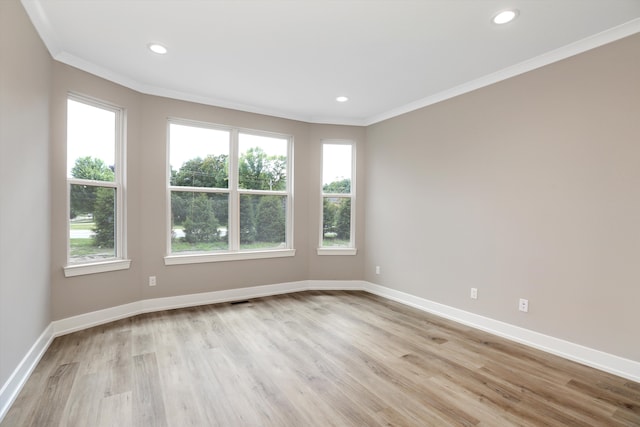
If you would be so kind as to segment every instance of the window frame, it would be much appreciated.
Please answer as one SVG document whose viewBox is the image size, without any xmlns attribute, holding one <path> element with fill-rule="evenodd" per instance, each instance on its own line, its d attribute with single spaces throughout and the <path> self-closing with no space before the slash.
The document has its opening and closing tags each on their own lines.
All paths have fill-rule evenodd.
<svg viewBox="0 0 640 427">
<path fill-rule="evenodd" d="M 293 172 L 294 166 L 293 155 L 294 137 L 290 135 L 266 131 L 217 124 L 213 123 L 173 117 L 168 117 L 166 131 L 166 222 L 166 254 L 164 258 L 165 265 L 176 265 L 254 259 L 289 257 L 295 256 L 294 239 L 294 193 Z M 218 188 L 171 186 L 170 131 L 171 124 L 204 128 L 229 132 L 229 172 L 227 189 Z M 181 191 L 200 192 L 216 194 L 228 194 L 228 217 L 227 232 L 229 245 L 227 250 L 186 253 L 172 253 L 171 248 L 171 236 L 172 232 L 171 215 L 171 195 L 172 191 Z M 252 190 L 239 188 L 239 134 L 245 134 L 283 139 L 287 140 L 287 178 L 285 190 Z M 240 249 L 240 199 L 241 195 L 272 195 L 286 197 L 287 201 L 285 215 L 285 248 Z"/>
<path fill-rule="evenodd" d="M 357 144 L 355 140 L 337 139 L 323 139 L 321 142 L 320 157 L 320 180 L 319 233 L 319 237 L 317 251 L 317 255 L 321 256 L 330 255 L 345 255 L 352 256 L 357 254 L 356 239 L 355 233 L 356 229 L 356 166 L 356 150 Z M 350 224 L 350 239 L 349 246 L 335 247 L 323 246 L 324 236 L 324 197 L 347 198 L 351 200 Z M 325 193 L 323 181 L 324 179 L 324 149 L 325 145 L 347 145 L 351 147 L 351 181 L 349 193 Z"/>
<path fill-rule="evenodd" d="M 68 133 L 68 106 L 70 100 L 90 106 L 115 113 L 114 122 L 115 127 L 114 140 L 114 181 L 102 181 L 73 178 L 66 175 L 69 165 L 65 163 L 66 185 L 66 264 L 64 268 L 65 277 L 71 277 L 81 275 L 121 270 L 130 268 L 131 260 L 127 258 L 126 203 L 126 108 L 92 97 L 72 92 L 68 92 L 66 99 L 66 111 L 67 123 L 64 130 Z M 113 188 L 115 192 L 115 204 L 114 257 L 98 261 L 82 262 L 72 262 L 70 257 L 71 245 L 70 239 L 71 185 L 88 185 L 105 188 Z M 65 148 L 68 149 L 68 141 L 65 141 Z"/>
</svg>

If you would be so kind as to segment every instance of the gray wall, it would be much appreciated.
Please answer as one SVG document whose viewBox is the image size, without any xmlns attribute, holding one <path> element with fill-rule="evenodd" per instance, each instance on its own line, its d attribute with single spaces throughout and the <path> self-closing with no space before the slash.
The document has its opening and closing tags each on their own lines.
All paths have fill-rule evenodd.
<svg viewBox="0 0 640 427">
<path fill-rule="evenodd" d="M 49 132 L 49 104 L 51 81 L 51 58 L 27 17 L 19 2 L 2 0 L 0 4 L 0 388 L 5 383 L 18 364 L 50 323 L 50 280 L 49 276 L 50 254 Z"/>
<path fill-rule="evenodd" d="M 366 246 L 365 278 L 369 281 L 451 306 L 631 359 L 639 361 L 640 289 L 640 138 L 640 34 L 502 82 L 372 126 L 367 129 Z M 529 298 L 530 312 L 526 314 L 517 311 L 518 298 Z M 479 300 L 468 298 L 471 286 L 479 288 Z M 375 265 L 381 265 L 381 275 L 375 275 Z"/>
<path fill-rule="evenodd" d="M 338 138 L 356 140 L 364 162 L 364 127 L 317 125 L 141 94 L 63 64 L 55 63 L 53 72 L 52 121 L 52 225 L 52 280 L 53 320 L 146 299 L 312 279 L 361 279 L 363 275 L 364 256 L 317 256 L 315 250 L 318 244 L 320 205 L 320 147 L 322 138 Z M 295 188 L 294 223 L 294 237 L 295 257 L 165 266 L 163 259 L 166 253 L 166 129 L 168 116 L 288 134 L 294 136 L 294 184 Z M 133 266 L 128 270 L 65 278 L 63 272 L 66 259 L 66 99 L 69 90 L 111 102 L 127 109 L 127 198 L 129 256 Z M 364 227 L 358 230 L 357 240 L 361 250 L 364 244 Z M 157 277 L 157 287 L 148 287 L 146 279 L 152 275 Z M 364 196 L 358 208 L 360 222 L 364 222 Z M 364 168 L 360 168 L 359 182 L 364 182 Z"/>
</svg>

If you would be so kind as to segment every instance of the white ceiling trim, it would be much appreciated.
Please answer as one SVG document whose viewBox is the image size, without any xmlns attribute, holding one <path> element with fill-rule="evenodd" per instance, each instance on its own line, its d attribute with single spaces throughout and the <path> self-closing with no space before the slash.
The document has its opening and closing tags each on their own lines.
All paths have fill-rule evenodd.
<svg viewBox="0 0 640 427">
<path fill-rule="evenodd" d="M 82 70 L 144 94 L 159 96 L 252 113 L 266 115 L 310 123 L 367 126 L 458 96 L 567 58 L 634 34 L 640 32 L 640 17 L 626 23 L 512 66 L 430 96 L 380 114 L 356 119 L 299 115 L 258 106 L 242 104 L 228 100 L 186 92 L 172 90 L 145 84 L 68 53 L 61 49 L 54 32 L 39 2 L 32 0 L 22 0 L 22 4 L 47 48 L 55 60 Z"/>
<path fill-rule="evenodd" d="M 22 4 L 26 11 L 40 37 L 52 56 L 53 57 L 60 53 L 60 47 L 50 22 L 47 18 L 45 13 L 40 3 L 32 0 L 21 0 Z"/>
<path fill-rule="evenodd" d="M 60 62 L 71 66 L 144 94 L 164 97 L 191 102 L 252 113 L 271 116 L 293 120 L 307 122 L 313 122 L 311 117 L 299 115 L 294 115 L 284 112 L 276 110 L 238 103 L 232 101 L 199 95 L 199 94 L 178 91 L 156 86 L 144 84 L 138 81 L 122 75 L 66 52 L 62 52 L 54 56 L 54 59 Z"/>
<path fill-rule="evenodd" d="M 370 125 L 455 97 L 533 70 L 587 51 L 640 32 L 640 17 L 621 25 L 533 58 L 455 87 L 439 93 L 419 100 L 378 115 L 372 116 L 364 120 L 366 126 Z"/>
<path fill-rule="evenodd" d="M 144 94 L 158 96 L 230 109 L 310 123 L 361 126 L 366 126 L 368 122 L 367 118 L 359 119 L 349 119 L 333 117 L 318 117 L 292 114 L 268 108 L 263 108 L 212 97 L 203 96 L 198 94 L 178 91 L 151 85 L 147 85 L 122 75 L 63 51 L 53 56 L 55 60 Z"/>
</svg>

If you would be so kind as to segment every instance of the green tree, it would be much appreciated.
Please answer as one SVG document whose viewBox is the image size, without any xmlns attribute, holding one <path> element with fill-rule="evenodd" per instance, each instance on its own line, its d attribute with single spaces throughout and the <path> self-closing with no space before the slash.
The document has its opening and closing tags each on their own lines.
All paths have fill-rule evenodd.
<svg viewBox="0 0 640 427">
<path fill-rule="evenodd" d="M 186 192 L 180 192 L 173 191 L 171 194 L 171 201 L 172 227 L 174 224 L 178 224 L 182 225 L 186 219 L 188 212 L 188 207 L 189 203 L 187 199 L 190 193 Z"/>
<path fill-rule="evenodd" d="M 240 198 L 240 242 L 244 244 L 249 244 L 255 242 L 256 238 L 256 226 L 255 203 L 254 199 L 258 196 L 248 195 L 242 195 Z"/>
<path fill-rule="evenodd" d="M 95 226 L 94 245 L 103 248 L 114 248 L 115 216 L 115 190 L 111 188 L 99 187 L 96 190 L 96 197 L 94 207 L 94 220 Z"/>
<path fill-rule="evenodd" d="M 71 176 L 75 178 L 81 179 L 112 182 L 114 179 L 114 173 L 112 169 L 103 162 L 103 160 L 87 156 L 77 159 L 71 171 Z M 96 194 L 99 187 L 88 185 L 78 185 L 76 184 L 71 186 L 70 203 L 70 217 L 74 218 L 79 215 L 85 215 L 93 212 L 96 199 Z"/>
<path fill-rule="evenodd" d="M 268 156 L 264 150 L 258 147 L 252 147 L 239 158 L 238 173 L 239 187 L 244 189 L 282 191 L 286 189 L 286 156 Z M 228 188 L 228 155 L 208 156 L 203 159 L 199 157 L 186 161 L 178 171 L 171 170 L 170 185 L 179 186 L 216 188 Z M 259 206 L 265 196 L 243 195 L 240 198 L 240 243 L 247 244 L 255 242 L 258 237 L 258 227 L 261 221 L 265 221 L 260 230 L 262 236 L 271 235 L 270 239 L 275 238 L 269 229 L 282 227 L 282 238 L 278 237 L 278 241 L 284 241 L 284 213 L 280 212 L 273 218 L 264 213 L 258 218 Z M 204 223 L 194 219 L 190 192 L 173 191 L 171 195 L 172 213 L 173 224 L 183 225 L 185 230 L 185 240 L 190 241 L 196 238 L 190 234 L 187 240 L 187 230 L 198 228 L 195 223 Z M 228 197 L 216 197 L 209 200 L 209 207 L 218 224 L 228 224 Z M 266 206 L 262 211 L 267 212 Z"/>
<path fill-rule="evenodd" d="M 91 185 L 72 184 L 70 190 L 70 204 L 71 218 L 81 215 L 92 214 L 94 219 L 94 245 L 103 248 L 114 248 L 115 220 L 115 189 Z M 109 182 L 113 182 L 115 178 L 114 171 L 100 159 L 88 156 L 77 159 L 71 171 L 72 178 Z"/>
<path fill-rule="evenodd" d="M 273 190 L 277 191 L 286 190 L 286 156 L 269 156 L 267 159 L 268 163 L 267 174 L 267 182 L 269 186 L 269 190 Z"/>
<path fill-rule="evenodd" d="M 219 230 L 218 232 L 219 223 L 213 211 L 212 204 L 207 195 L 201 193 L 199 194 L 193 193 L 189 212 L 184 223 L 185 241 L 192 243 L 217 241 L 219 238 Z"/>
<path fill-rule="evenodd" d="M 325 197 L 323 200 L 323 235 L 335 232 L 335 223 L 336 219 L 337 209 L 336 203 L 332 202 L 330 199 Z"/>
<path fill-rule="evenodd" d="M 75 178 L 102 181 L 114 181 L 114 173 L 112 169 L 105 164 L 103 160 L 86 156 L 87 157 L 78 158 L 71 170 L 71 175 Z"/>
<path fill-rule="evenodd" d="M 177 172 L 172 173 L 171 181 L 171 185 L 178 186 L 203 187 L 212 188 L 228 188 L 228 156 L 223 154 L 217 156 L 209 155 L 203 159 L 199 157 L 186 161 Z"/>
<path fill-rule="evenodd" d="M 263 190 L 272 190 L 277 191 L 286 189 L 286 156 L 268 156 L 264 150 L 258 147 L 249 148 L 240 158 L 239 165 L 239 186 L 244 189 Z"/>
<path fill-rule="evenodd" d="M 348 240 L 350 239 L 351 219 L 351 198 L 343 198 L 340 202 L 337 215 L 336 222 L 336 231 L 338 239 Z"/>
<path fill-rule="evenodd" d="M 344 180 L 336 181 L 332 182 L 323 186 L 323 193 L 338 193 L 342 194 L 346 193 L 350 193 L 351 189 L 351 179 L 342 179 Z"/>
<path fill-rule="evenodd" d="M 263 189 L 263 171 L 265 166 L 266 154 L 261 148 L 251 148 L 241 156 L 239 164 L 239 184 L 240 188 L 249 189 Z"/>
<path fill-rule="evenodd" d="M 260 200 L 258 204 L 256 216 L 256 240 L 263 242 L 272 242 L 276 243 L 285 241 L 285 231 L 286 227 L 285 218 L 281 197 L 277 196 L 260 196 Z"/>
<path fill-rule="evenodd" d="M 216 156 L 210 155 L 202 159 L 200 157 L 186 161 L 178 171 L 172 171 L 170 180 L 171 185 L 178 186 L 203 187 L 210 188 L 228 188 L 228 156 L 223 154 Z M 183 192 L 172 192 L 172 217 L 175 224 L 183 224 L 186 219 L 189 193 Z M 228 223 L 228 200 L 217 199 L 211 204 L 216 217 L 220 222 L 224 224 Z"/>
</svg>

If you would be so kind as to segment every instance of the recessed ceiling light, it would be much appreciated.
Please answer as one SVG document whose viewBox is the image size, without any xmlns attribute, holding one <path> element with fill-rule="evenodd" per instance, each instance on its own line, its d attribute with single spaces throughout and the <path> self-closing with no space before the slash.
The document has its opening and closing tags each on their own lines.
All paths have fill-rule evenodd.
<svg viewBox="0 0 640 427">
<path fill-rule="evenodd" d="M 164 46 L 160 44 L 156 43 L 151 43 L 147 46 L 151 51 L 157 54 L 163 55 L 167 53 L 167 48 Z"/>
<path fill-rule="evenodd" d="M 495 24 L 499 24 L 499 25 L 508 23 L 515 19 L 518 15 L 518 10 L 513 9 L 515 10 L 508 10 L 502 11 L 498 13 L 494 16 L 492 20 Z"/>
<path fill-rule="evenodd" d="M 337 102 L 339 102 L 343 103 L 348 101 L 349 99 L 348 97 L 344 96 L 338 96 L 336 99 Z"/>
</svg>

